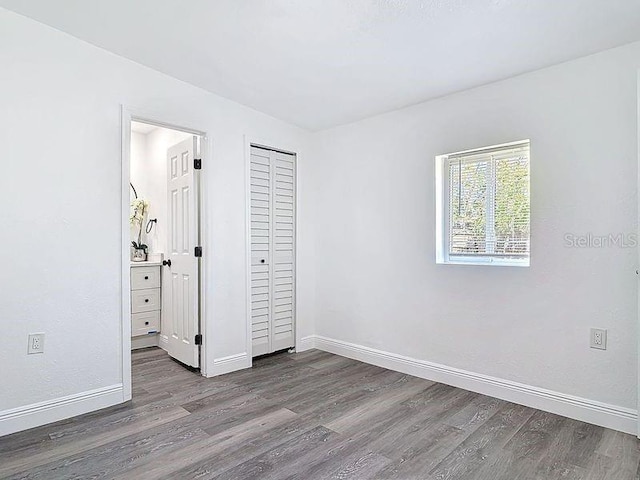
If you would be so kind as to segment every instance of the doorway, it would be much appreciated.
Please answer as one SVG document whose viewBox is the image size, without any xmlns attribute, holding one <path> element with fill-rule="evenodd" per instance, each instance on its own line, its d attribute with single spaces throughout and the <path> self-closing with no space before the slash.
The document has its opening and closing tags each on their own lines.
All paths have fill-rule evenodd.
<svg viewBox="0 0 640 480">
<path fill-rule="evenodd" d="M 123 112 L 123 249 L 122 294 L 123 384 L 131 399 L 131 352 L 145 348 L 160 349 L 185 367 L 204 375 L 204 355 L 202 315 L 203 311 L 202 284 L 203 257 L 201 220 L 202 210 L 202 187 L 201 170 L 205 153 L 206 133 L 148 119 Z"/>
</svg>

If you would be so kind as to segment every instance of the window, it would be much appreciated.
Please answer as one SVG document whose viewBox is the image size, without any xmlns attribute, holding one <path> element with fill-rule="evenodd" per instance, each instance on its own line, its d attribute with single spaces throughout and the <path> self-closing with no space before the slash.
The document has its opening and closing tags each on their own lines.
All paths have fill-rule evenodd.
<svg viewBox="0 0 640 480">
<path fill-rule="evenodd" d="M 458 263 L 529 266 L 530 247 L 529 140 L 440 156 L 436 158 L 437 224 L 437 263 Z"/>
</svg>

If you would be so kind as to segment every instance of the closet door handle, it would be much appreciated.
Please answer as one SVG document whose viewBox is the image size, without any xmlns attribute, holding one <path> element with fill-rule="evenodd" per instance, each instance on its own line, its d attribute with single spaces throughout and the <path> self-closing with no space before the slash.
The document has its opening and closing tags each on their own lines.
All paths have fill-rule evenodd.
<svg viewBox="0 0 640 480">
<path fill-rule="evenodd" d="M 264 264 L 265 263 L 265 259 L 261 259 L 260 262 Z"/>
<path fill-rule="evenodd" d="M 149 301 L 149 299 L 145 299 L 145 303 L 148 303 Z"/>
<path fill-rule="evenodd" d="M 170 259 L 166 260 L 163 260 L 162 264 L 165 266 L 167 266 L 171 267 L 172 262 L 171 261 Z"/>
<path fill-rule="evenodd" d="M 147 280 L 150 278 L 147 276 L 145 276 L 144 279 Z"/>
</svg>

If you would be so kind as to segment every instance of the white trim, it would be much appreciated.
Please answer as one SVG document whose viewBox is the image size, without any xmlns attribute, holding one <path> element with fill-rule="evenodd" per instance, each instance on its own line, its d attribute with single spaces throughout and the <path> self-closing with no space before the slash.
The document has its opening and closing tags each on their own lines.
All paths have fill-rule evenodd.
<svg viewBox="0 0 640 480">
<path fill-rule="evenodd" d="M 522 148 L 528 147 L 530 143 L 530 139 L 525 139 L 516 141 L 493 145 L 491 146 L 475 148 L 446 154 L 442 155 L 450 158 L 454 157 L 465 156 L 465 157 L 476 154 L 482 154 L 491 152 L 495 150 L 499 151 L 506 149 L 510 147 L 515 149 L 519 147 Z"/>
<path fill-rule="evenodd" d="M 149 335 L 137 336 L 131 338 L 131 349 L 133 350 L 159 346 L 159 334 L 147 334 Z"/>
<path fill-rule="evenodd" d="M 246 350 L 249 356 L 249 363 L 247 368 L 252 367 L 252 336 L 251 313 L 251 217 L 250 209 L 251 201 L 251 146 L 261 147 L 295 155 L 296 159 L 295 169 L 296 175 L 294 196 L 295 200 L 294 207 L 295 212 L 294 247 L 295 268 L 294 275 L 294 331 L 295 341 L 294 350 L 299 351 L 298 347 L 302 342 L 300 335 L 300 329 L 298 325 L 297 290 L 297 274 L 299 266 L 298 260 L 299 210 L 298 206 L 299 198 L 299 184 L 300 176 L 299 171 L 302 155 L 302 149 L 298 146 L 279 141 L 275 139 L 271 140 L 245 134 L 243 138 L 245 147 L 245 266 L 246 300 L 245 304 L 246 312 Z"/>
<path fill-rule="evenodd" d="M 213 371 L 209 372 L 208 377 L 212 377 L 229 373 L 239 370 L 249 368 L 251 367 L 251 355 L 246 352 L 241 353 L 228 356 L 213 360 Z"/>
<path fill-rule="evenodd" d="M 449 253 L 450 214 L 449 210 L 450 202 L 449 195 L 450 185 L 449 162 L 452 158 L 465 157 L 476 154 L 486 154 L 492 151 L 501 151 L 506 149 L 527 148 L 530 156 L 530 139 L 506 143 L 436 156 L 435 161 L 435 227 L 436 241 L 435 256 L 436 264 L 455 265 L 530 267 L 530 255 L 524 258 L 503 258 L 491 254 L 479 255 L 458 255 Z"/>
<path fill-rule="evenodd" d="M 312 349 L 316 348 L 316 336 L 314 335 L 302 337 L 296 346 L 296 352 L 298 353 L 306 351 Z"/>
<path fill-rule="evenodd" d="M 313 345 L 318 349 L 385 368 L 453 386 L 582 421 L 636 435 L 638 414 L 637 410 L 604 403 L 494 377 L 388 352 L 347 342 L 316 335 L 313 339 L 306 337 L 305 342 Z"/>
<path fill-rule="evenodd" d="M 468 256 L 470 257 L 452 255 L 448 255 L 447 260 L 437 262 L 441 264 L 454 265 L 499 266 L 528 267 L 530 266 L 530 258 L 528 257 L 520 259 L 504 259 L 488 256 Z"/>
<path fill-rule="evenodd" d="M 121 133 L 122 137 L 121 150 L 121 250 L 121 274 L 120 278 L 121 288 L 120 300 L 121 304 L 120 332 L 121 338 L 121 376 L 123 387 L 122 403 L 132 399 L 131 345 L 131 310 L 130 287 L 130 226 L 128 221 L 130 213 L 130 163 L 131 127 L 132 113 L 122 104 L 121 109 Z"/>
<path fill-rule="evenodd" d="M 245 303 L 246 329 L 245 349 L 248 354 L 248 368 L 252 368 L 252 331 L 251 308 L 251 215 L 250 211 L 251 199 L 251 175 L 250 171 L 251 153 L 251 142 L 245 134 L 243 137 L 245 153 L 245 248 L 245 295 L 246 299 Z"/>
<path fill-rule="evenodd" d="M 200 299 L 200 330 L 203 340 L 200 351 L 200 374 L 207 377 L 208 362 L 207 359 L 213 352 L 213 344 L 209 342 L 209 334 L 213 335 L 214 332 L 208 330 L 207 314 L 213 307 L 212 302 L 207 303 L 207 284 L 208 272 L 214 272 L 213 267 L 207 268 L 208 263 L 212 257 L 210 254 L 213 250 L 210 233 L 209 222 L 206 221 L 207 207 L 207 194 L 209 190 L 207 187 L 208 183 L 205 179 L 207 170 L 210 164 L 213 164 L 213 143 L 212 138 L 205 133 L 200 135 L 200 157 L 202 160 L 202 168 L 199 174 L 198 190 L 199 200 L 199 226 L 200 244 L 203 248 L 202 256 L 200 259 L 200 274 L 199 279 Z"/>
<path fill-rule="evenodd" d="M 118 404 L 122 403 L 124 384 L 117 384 L 50 400 L 36 403 L 3 411 L 0 411 L 0 436 L 6 435 L 39 426 L 62 420 Z"/>
<path fill-rule="evenodd" d="M 636 323 L 640 322 L 640 276 L 638 272 L 640 268 L 640 244 L 637 249 L 636 278 L 636 302 L 637 306 L 636 313 Z M 637 125 L 638 127 L 636 139 L 640 139 L 640 68 L 637 71 L 637 83 L 636 88 L 637 96 L 636 103 Z M 640 355 L 637 355 L 638 368 L 637 371 L 639 376 L 637 386 L 637 407 L 640 411 Z M 636 185 L 636 192 L 640 192 L 640 169 L 639 167 Z M 637 144 L 637 165 L 640 166 L 640 140 Z M 636 340 L 637 352 L 640 352 L 640 328 L 638 328 L 638 337 Z M 637 435 L 640 439 L 640 416 L 638 416 Z M 638 208 L 640 208 L 640 196 L 638 196 Z M 639 226 L 638 234 L 640 235 L 640 224 Z"/>
</svg>

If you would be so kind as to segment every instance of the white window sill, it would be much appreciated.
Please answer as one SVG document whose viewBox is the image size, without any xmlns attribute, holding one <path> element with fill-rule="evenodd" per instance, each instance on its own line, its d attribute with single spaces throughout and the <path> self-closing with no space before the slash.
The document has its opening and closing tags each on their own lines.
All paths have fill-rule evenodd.
<svg viewBox="0 0 640 480">
<path fill-rule="evenodd" d="M 463 265 L 486 266 L 516 267 L 530 267 L 530 259 L 517 260 L 475 257 L 477 258 L 460 259 L 462 258 L 437 259 L 436 263 L 446 265 Z"/>
</svg>

